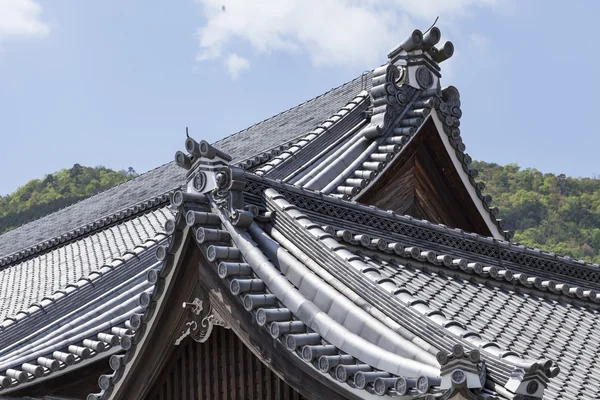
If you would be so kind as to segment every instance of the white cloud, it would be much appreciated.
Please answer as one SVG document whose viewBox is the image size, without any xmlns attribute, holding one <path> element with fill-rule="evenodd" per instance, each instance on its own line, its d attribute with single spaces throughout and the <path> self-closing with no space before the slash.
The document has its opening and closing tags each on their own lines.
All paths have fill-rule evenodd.
<svg viewBox="0 0 600 400">
<path fill-rule="evenodd" d="M 42 7 L 38 3 L 33 0 L 0 0 L 0 40 L 15 37 L 41 37 L 49 35 L 49 26 L 41 20 Z"/>
<path fill-rule="evenodd" d="M 485 7 L 502 11 L 512 0 L 392 0 L 384 2 L 379 0 L 211 0 L 196 0 L 201 4 L 206 21 L 197 31 L 199 49 L 197 61 L 225 59 L 228 53 L 227 48 L 234 44 L 247 46 L 258 55 L 274 52 L 301 53 L 306 54 L 315 66 L 337 66 L 360 67 L 377 65 L 385 61 L 385 54 L 415 28 L 427 29 L 437 15 L 441 16 L 439 25 L 447 27 L 452 31 L 460 30 L 456 20 L 470 16 L 476 8 Z"/>
<path fill-rule="evenodd" d="M 237 79 L 242 71 L 247 69 L 251 66 L 248 60 L 234 53 L 230 53 L 225 60 L 225 64 L 227 68 L 228 72 L 232 79 Z"/>
</svg>

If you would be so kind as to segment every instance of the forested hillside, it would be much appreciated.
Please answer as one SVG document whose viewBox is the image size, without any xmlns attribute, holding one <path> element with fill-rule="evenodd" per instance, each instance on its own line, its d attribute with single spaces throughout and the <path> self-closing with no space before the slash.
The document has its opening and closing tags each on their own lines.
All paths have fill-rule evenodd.
<svg viewBox="0 0 600 400">
<path fill-rule="evenodd" d="M 47 175 L 42 179 L 34 179 L 7 196 L 0 196 L 0 234 L 7 231 L 60 209 L 119 184 L 135 176 L 135 172 L 131 167 L 126 171 L 117 172 L 103 167 L 86 167 L 76 164 L 71 168 Z"/>
<path fill-rule="evenodd" d="M 493 205 L 500 209 L 500 217 L 506 220 L 509 228 L 516 231 L 513 241 L 532 247 L 593 262 L 600 263 L 600 178 L 572 178 L 562 175 L 544 174 L 534 169 L 522 170 L 514 164 L 503 166 L 482 162 L 473 162 L 474 166 L 480 171 L 478 179 L 486 184 L 485 193 L 493 196 Z M 76 164 L 71 168 L 48 175 L 43 179 L 31 181 L 9 196 L 0 196 L 0 233 L 9 230 L 121 183 L 135 176 L 133 169 L 118 172 L 103 167 L 89 168 Z"/>
<path fill-rule="evenodd" d="M 473 162 L 474 167 L 479 171 L 478 179 L 486 184 L 485 193 L 492 195 L 494 205 L 500 209 L 500 218 L 505 219 L 509 229 L 515 230 L 513 241 L 531 247 L 600 264 L 600 178 L 573 178 L 563 175 L 545 174 L 533 169 L 521 170 L 515 163 L 504 166 L 482 162 Z"/>
</svg>

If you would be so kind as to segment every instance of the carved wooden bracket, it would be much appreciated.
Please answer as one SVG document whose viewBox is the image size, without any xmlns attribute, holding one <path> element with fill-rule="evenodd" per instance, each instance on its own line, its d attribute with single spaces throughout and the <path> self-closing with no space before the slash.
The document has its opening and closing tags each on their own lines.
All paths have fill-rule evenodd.
<svg viewBox="0 0 600 400">
<path fill-rule="evenodd" d="M 203 299 L 195 298 L 192 303 L 184 302 L 183 307 L 188 309 L 188 317 L 185 321 L 180 335 L 173 344 L 178 345 L 189 335 L 195 341 L 201 343 L 205 342 L 209 338 L 214 326 L 220 326 L 229 329 L 228 325 L 218 313 L 211 305 L 207 296 L 203 296 Z"/>
</svg>

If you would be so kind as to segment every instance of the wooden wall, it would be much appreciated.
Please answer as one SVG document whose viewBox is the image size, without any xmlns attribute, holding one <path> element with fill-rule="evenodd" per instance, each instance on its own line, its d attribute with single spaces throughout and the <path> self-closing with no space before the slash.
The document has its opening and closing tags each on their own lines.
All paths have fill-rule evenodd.
<svg viewBox="0 0 600 400">
<path fill-rule="evenodd" d="M 261 362 L 238 338 L 233 331 L 215 326 L 212 333 L 206 343 L 197 343 L 188 337 L 180 344 L 171 356 L 147 398 L 151 400 L 197 400 L 206 399 L 241 400 L 245 399 L 294 400 L 305 399 L 301 395 L 283 381 Z"/>
</svg>

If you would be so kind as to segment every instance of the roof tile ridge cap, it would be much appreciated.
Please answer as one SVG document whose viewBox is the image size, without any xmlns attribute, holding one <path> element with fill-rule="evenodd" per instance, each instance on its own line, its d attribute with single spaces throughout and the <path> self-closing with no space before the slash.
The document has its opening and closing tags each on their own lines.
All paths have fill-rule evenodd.
<svg viewBox="0 0 600 400">
<path fill-rule="evenodd" d="M 325 92 L 319 95 L 281 112 L 265 119 L 250 126 L 244 129 L 227 136 L 212 143 L 212 145 L 216 146 L 220 143 L 226 140 L 244 132 L 248 131 L 248 130 L 266 122 L 291 111 L 314 101 L 334 91 L 342 88 L 345 86 L 353 84 L 356 81 L 360 80 L 363 75 L 362 73 L 361 75 L 348 81 Z M 369 71 L 370 74 L 373 71 Z"/>
<path fill-rule="evenodd" d="M 389 218 L 414 225 L 436 230 L 446 234 L 462 237 L 468 236 L 473 239 L 479 241 L 491 241 L 505 247 L 515 246 L 514 243 L 503 240 L 499 240 L 491 236 L 483 236 L 475 233 L 467 232 L 459 228 L 454 228 L 441 224 L 437 224 L 427 220 L 421 220 L 408 216 L 398 214 L 390 210 L 384 210 L 372 205 L 365 205 L 353 200 L 349 200 L 330 194 L 326 194 L 290 184 L 286 182 L 275 180 L 269 177 L 257 175 L 249 171 L 250 176 L 255 179 L 263 181 L 273 186 L 277 186 L 287 191 L 299 193 L 312 196 L 323 201 L 328 201 L 336 205 L 340 205 L 340 203 L 368 212 L 374 212 L 379 216 L 383 218 Z M 590 264 L 581 264 L 571 260 L 577 266 L 587 265 L 592 269 L 599 269 Z M 550 254 L 545 256 L 551 258 Z M 525 246 L 525 250 L 530 249 Z"/>
<path fill-rule="evenodd" d="M 422 220 L 397 214 L 394 212 L 384 210 L 372 205 L 364 205 L 355 201 L 346 199 L 328 194 L 314 192 L 315 196 L 318 196 L 320 200 L 328 200 L 336 204 L 342 203 L 362 209 L 366 211 L 375 211 L 383 217 L 389 217 L 416 225 L 437 230 L 441 232 L 456 235 L 463 237 L 466 235 L 475 240 L 481 242 L 490 242 L 506 248 L 515 247 L 515 244 L 508 241 L 495 238 L 492 236 L 485 236 L 474 233 L 463 231 L 462 229 L 452 228 L 442 224 L 437 224 L 427 220 Z M 539 252 L 524 245 L 522 251 L 529 253 L 533 256 L 571 265 L 575 267 L 583 267 L 595 271 L 600 270 L 599 266 L 585 262 L 581 263 L 573 259 L 562 259 L 557 255 L 553 256 L 544 252 Z M 273 181 L 278 185 L 287 186 L 289 183 Z M 574 289 L 581 288 L 585 290 L 586 287 L 578 285 L 571 288 Z M 596 304 L 597 301 L 587 298 L 581 298 L 581 300 L 589 300 Z M 291 185 L 290 189 L 297 191 L 297 187 Z M 516 273 L 506 266 L 504 269 Z M 306 193 L 314 193 L 304 188 Z M 521 285 L 526 288 L 531 288 L 526 285 Z M 271 178 L 265 177 L 265 181 Z M 529 276 L 534 278 L 537 276 Z M 600 301 L 600 296 L 597 300 Z"/>
<path fill-rule="evenodd" d="M 143 215 L 152 211 L 152 208 L 156 207 L 168 200 L 168 194 L 176 189 L 173 189 L 159 195 L 152 197 L 143 200 L 109 214 L 103 216 L 85 224 L 59 234 L 4 256 L 0 256 L 0 268 L 6 267 L 27 257 L 42 253 L 49 249 L 58 245 L 64 245 L 77 240 L 83 236 L 99 232 L 109 228 L 105 225 L 94 229 L 93 225 L 103 221 L 108 225 L 121 221 L 127 218 L 134 218 Z M 137 211 L 133 209 L 147 202 L 153 202 L 157 200 L 160 202 L 158 203 Z M 66 235 L 68 237 L 61 243 L 60 238 Z M 59 242 L 55 244 L 49 243 L 57 239 Z M 126 211 L 131 211 L 131 214 L 126 215 Z M 34 249 L 38 246 L 42 246 L 40 249 Z M 124 213 L 123 217 L 118 215 Z M 19 253 L 28 253 L 23 255 Z M 13 260 L 9 259 L 16 258 Z"/>
<path fill-rule="evenodd" d="M 532 256 L 570 265 L 577 267 L 584 267 L 593 271 L 596 272 L 600 269 L 600 265 L 583 260 L 576 260 L 565 255 L 561 255 L 556 253 L 539 250 L 539 251 L 534 248 L 519 244 L 519 243 L 503 241 L 499 241 L 498 245 L 504 248 L 509 248 L 523 253 L 527 253 Z"/>
<path fill-rule="evenodd" d="M 341 204 L 359 209 L 362 211 L 374 212 L 379 216 L 383 218 L 391 218 L 398 221 L 410 223 L 410 224 L 440 231 L 441 232 L 461 237 L 466 235 L 477 240 L 496 241 L 500 243 L 513 244 L 504 240 L 499 240 L 491 236 L 483 236 L 475 233 L 467 232 L 458 228 L 454 228 L 441 224 L 434 223 L 428 220 L 422 220 L 409 216 L 398 214 L 390 210 L 384 210 L 373 205 L 368 205 L 362 204 L 352 199 L 348 200 L 331 194 L 327 194 L 302 187 L 298 187 L 287 182 L 279 181 L 269 177 L 256 175 L 251 173 L 252 178 L 264 181 L 271 185 L 280 187 L 284 190 L 312 196 L 320 200 L 327 201 L 336 205 Z"/>
<path fill-rule="evenodd" d="M 376 137 L 370 137 L 369 140 L 378 143 L 377 147 L 373 147 L 371 151 L 367 149 L 362 153 L 360 157 L 364 154 L 364 159 L 350 173 L 344 174 L 349 167 L 344 169 L 339 175 L 346 175 L 338 183 L 329 190 L 325 190 L 328 194 L 337 195 L 340 199 L 347 200 L 356 200 L 366 194 L 389 170 L 405 152 L 405 150 L 417 135 L 420 130 L 424 125 L 427 118 L 420 118 L 421 122 L 416 126 L 416 130 L 404 145 L 397 144 L 387 145 L 385 140 L 390 137 L 394 136 L 393 132 L 394 126 L 398 127 L 401 122 L 406 119 L 406 115 L 411 111 L 415 110 L 414 105 L 421 97 L 421 91 L 415 91 L 393 119 L 387 128 L 381 128 L 383 125 L 370 123 L 365 129 L 369 129 L 369 127 L 375 127 L 382 129 L 382 133 Z M 369 162 L 371 156 L 376 153 L 383 154 L 391 154 L 392 158 L 378 161 L 382 166 L 380 171 L 373 178 L 363 178 L 366 183 L 364 186 L 358 187 L 355 194 L 336 192 L 338 188 L 345 186 L 348 179 L 352 177 L 353 173 L 362 168 L 366 162 Z M 395 147 L 399 146 L 397 150 L 381 152 L 378 147 Z M 433 105 L 422 107 L 430 110 L 434 109 Z M 402 83 L 399 87 L 411 87 Z M 324 188 L 326 189 L 332 184 L 330 183 Z M 371 91 L 367 91 L 369 95 Z"/>
<path fill-rule="evenodd" d="M 18 227 L 13 230 L 6 232 L 0 235 L 0 239 L 6 234 L 12 233 L 17 231 L 27 226 L 61 211 L 65 210 L 69 208 L 77 205 L 86 200 L 95 198 L 100 195 L 111 191 L 121 187 L 126 184 L 144 176 L 154 171 L 174 163 L 174 161 L 171 161 L 149 170 L 117 185 L 95 194 L 89 197 L 85 197 L 74 203 L 67 206 L 54 211 L 51 213 L 35 219 L 24 224 Z M 4 258 L 6 256 L 0 256 L 0 260 Z"/>
<path fill-rule="evenodd" d="M 147 249 L 161 242 L 166 236 L 164 232 L 158 231 L 154 236 L 147 238 L 142 242 L 134 245 L 132 249 L 125 250 L 121 255 L 114 257 L 97 268 L 91 271 L 84 277 L 79 277 L 74 281 L 66 283 L 64 287 L 55 290 L 50 294 L 37 301 L 32 302 L 29 306 L 18 311 L 14 315 L 5 317 L 0 323 L 0 333 L 7 329 L 2 327 L 2 324 L 8 320 L 14 321 L 14 325 L 36 314 L 36 311 L 27 311 L 33 307 L 37 307 L 46 314 L 48 312 L 47 307 L 52 304 L 56 304 L 58 301 L 62 301 L 72 293 L 78 292 L 83 286 L 94 285 L 94 282 L 112 272 L 116 267 L 125 263 L 131 260 L 136 260 L 140 257 L 132 250 L 141 246 Z M 15 316 L 21 313 L 27 316 L 15 321 Z M 40 304 L 45 300 L 49 300 L 51 302 L 47 305 Z M 69 293 L 65 290 L 69 287 L 76 288 Z M 94 279 L 90 278 L 92 274 L 99 276 Z M 62 294 L 62 297 L 54 298 L 56 294 Z M 78 285 L 79 281 L 83 281 L 83 285 Z M 102 272 L 103 267 L 108 270 Z M 129 257 L 124 257 L 128 254 L 132 255 Z M 112 265 L 116 261 L 118 265 Z"/>
<path fill-rule="evenodd" d="M 277 203 L 277 207 L 281 209 L 282 212 L 287 214 L 289 210 L 296 210 L 300 215 L 292 217 L 296 224 L 298 219 L 305 219 L 309 221 L 313 227 L 323 231 L 323 236 L 321 237 L 333 238 L 333 236 L 322 229 L 319 224 L 314 223 L 311 218 L 304 214 L 300 208 L 291 203 L 283 196 L 275 190 L 273 189 L 265 191 L 265 195 L 272 200 L 280 200 L 289 204 L 286 206 L 282 206 Z M 436 313 L 434 314 L 443 316 L 448 321 L 443 325 L 456 322 L 462 327 L 464 325 L 453 319 L 448 319 L 441 310 L 430 307 L 428 303 L 415 297 L 415 299 L 410 303 L 417 302 L 426 306 L 426 307 L 430 309 L 426 314 Z M 401 292 L 406 292 L 406 288 L 401 288 L 397 283 L 393 283 Z M 310 235 L 318 239 L 317 241 L 321 244 L 320 238 L 317 238 L 313 232 L 309 232 Z M 479 336 L 477 332 L 466 331 L 467 334 L 475 334 Z M 432 321 L 435 325 L 440 325 L 438 322 Z M 343 245 L 343 248 L 347 250 L 347 246 Z M 362 257 L 355 255 L 355 256 L 360 258 L 362 261 Z M 413 306 L 408 303 L 409 308 Z M 411 297 L 415 296 L 409 293 Z"/>
<path fill-rule="evenodd" d="M 349 206 L 357 208 L 362 211 L 375 212 L 378 216 L 411 223 L 411 224 L 434 229 L 447 233 L 460 236 L 464 236 L 465 232 L 459 229 L 449 227 L 442 224 L 437 224 L 427 220 L 421 220 L 408 216 L 398 214 L 390 210 L 384 210 L 372 205 L 365 205 L 353 200 L 349 200 L 338 197 L 332 194 L 328 194 L 293 185 L 287 182 L 282 182 L 268 177 L 251 174 L 253 178 L 262 180 L 274 186 L 278 186 L 289 192 L 294 192 L 312 196 L 321 200 L 327 201 L 337 205 L 343 204 Z M 484 238 L 495 239 L 492 237 L 482 236 Z"/>
<path fill-rule="evenodd" d="M 505 222 L 492 212 L 491 195 L 484 195 L 483 191 L 479 187 L 479 182 L 474 181 L 478 175 L 478 170 L 472 166 L 472 157 L 466 151 L 466 147 L 462 139 L 459 121 L 462 115 L 460 107 L 460 95 L 457 89 L 452 85 L 442 89 L 438 97 L 442 100 L 437 102 L 433 109 L 442 125 L 442 133 L 448 136 L 449 143 L 454 150 L 454 154 L 449 155 L 457 158 L 463 170 L 468 176 L 469 184 L 474 188 L 476 195 L 486 211 L 486 217 L 490 218 L 492 223 L 505 240 L 509 241 L 513 233 L 502 226 Z M 447 90 L 451 92 L 454 98 L 447 101 L 443 100 L 444 94 Z M 454 141 L 462 142 L 462 148 Z M 484 201 L 489 196 L 490 202 Z M 450 124 L 447 122 L 450 117 Z"/>
<path fill-rule="evenodd" d="M 400 292 L 405 293 L 414 299 L 407 304 L 407 308 L 414 310 L 417 313 L 426 316 L 429 322 L 435 326 L 440 327 L 452 336 L 467 343 L 474 348 L 483 350 L 487 355 L 496 359 L 503 360 L 513 365 L 524 366 L 522 365 L 530 366 L 537 365 L 539 360 L 524 358 L 521 354 L 507 350 L 502 347 L 496 342 L 491 342 L 483 340 L 478 332 L 469 329 L 463 324 L 457 320 L 448 318 L 441 309 L 431 307 L 428 302 L 418 298 L 394 282 L 391 282 Z M 285 208 L 292 207 L 299 211 L 304 218 L 312 222 L 310 218 L 303 213 L 278 192 L 273 189 L 270 191 L 266 191 L 265 195 L 272 199 L 278 199 L 290 204 Z M 450 326 L 455 326 L 464 331 L 460 334 L 450 330 Z M 486 349 L 493 346 L 501 351 L 497 354 Z M 507 356 L 511 355 L 518 358 L 518 361 L 505 359 L 505 355 Z M 422 305 L 427 309 L 422 312 L 418 311 L 416 306 Z M 444 321 L 435 321 L 431 316 L 440 316 Z M 474 336 L 476 339 L 474 343 L 467 338 Z M 314 224 L 315 228 L 321 229 L 318 224 Z M 282 213 L 287 213 L 286 209 L 282 208 Z M 292 218 L 296 221 L 300 216 Z M 329 238 L 332 235 L 330 235 L 323 231 Z M 314 236 L 313 232 L 309 233 Z M 277 208 L 281 208 L 279 204 Z M 347 262 L 350 260 L 343 260 Z M 380 283 L 374 282 L 378 285 Z"/>
<path fill-rule="evenodd" d="M 257 176 L 273 186 L 278 186 L 285 190 L 289 192 L 297 193 L 303 195 L 309 195 L 314 197 L 320 200 L 322 197 L 326 196 L 319 191 L 305 188 L 306 187 L 297 186 L 288 182 L 279 181 L 269 177 L 261 176 Z M 337 197 L 331 196 L 331 201 L 335 202 L 339 199 L 335 198 Z"/>
<path fill-rule="evenodd" d="M 246 263 L 250 264 L 254 271 L 257 263 L 262 267 L 266 264 L 258 261 L 246 258 L 240 245 L 241 241 L 243 241 L 250 246 L 251 250 L 257 252 L 254 254 L 259 254 L 272 264 L 269 258 L 259 243 L 255 241 L 254 233 L 252 232 L 252 228 L 237 228 L 232 225 L 229 226 L 233 229 L 237 229 L 242 230 L 248 233 L 250 237 L 247 239 L 243 237 L 232 237 L 232 243 L 242 252 L 242 256 Z M 319 314 L 325 315 L 325 319 L 330 319 L 334 322 L 332 323 L 340 325 L 337 329 L 350 332 L 353 336 L 366 341 L 370 345 L 381 348 L 382 350 L 395 356 L 404 358 L 409 362 L 419 363 L 428 367 L 426 363 L 420 360 L 410 359 L 403 355 L 398 354 L 394 351 L 383 348 L 378 343 L 370 342 L 364 338 L 358 333 L 354 332 L 342 323 L 335 320 L 325 312 L 320 311 Z M 325 333 L 320 332 L 309 323 L 302 320 L 298 313 L 290 309 L 291 313 L 297 317 L 303 324 L 311 329 L 315 329 L 314 332 L 331 345 L 342 351 L 346 340 L 341 341 L 342 346 L 330 342 L 331 338 L 327 339 L 327 333 L 328 329 L 325 329 Z M 304 297 L 300 289 L 296 287 L 294 283 L 285 277 L 282 278 L 285 283 L 290 285 L 293 289 L 295 291 L 307 301 L 312 303 L 314 301 Z M 376 365 L 368 361 L 364 361 L 364 365 L 369 365 L 374 371 L 386 369 L 380 365 Z M 286 308 L 291 307 L 286 304 L 282 297 L 274 292 L 272 292 Z M 276 191 L 273 190 L 267 195 L 275 199 L 278 195 Z M 265 286 L 269 287 L 265 279 L 260 277 L 257 272 L 257 276 L 261 281 L 265 282 Z M 219 212 L 221 220 L 223 220 L 224 224 L 230 224 L 224 221 L 224 215 L 220 212 Z M 271 264 L 270 269 L 276 270 L 276 268 Z M 394 375 L 394 372 L 388 371 L 386 372 Z M 256 228 L 261 232 L 263 232 L 261 228 Z M 402 376 L 402 374 L 398 374 L 397 375 Z M 355 358 L 357 356 L 351 356 Z"/>
<path fill-rule="evenodd" d="M 471 261 L 464 257 L 456 257 L 448 253 L 433 250 L 419 246 L 420 254 L 408 254 L 408 256 L 424 263 L 428 263 L 435 267 L 452 274 L 460 273 L 480 277 L 495 287 L 506 288 L 507 284 L 517 285 L 523 288 L 523 293 L 535 293 L 539 296 L 555 295 L 559 299 L 569 302 L 576 301 L 589 302 L 595 305 L 594 309 L 599 309 L 600 297 L 596 290 L 579 285 L 575 286 L 570 285 L 564 281 L 556 281 L 550 278 L 544 280 L 554 282 L 555 288 L 542 286 L 543 276 L 521 273 L 508 267 L 487 266 L 479 262 Z M 433 261 L 422 253 L 430 253 L 438 257 L 451 257 L 454 267 L 447 265 L 441 260 Z M 353 246 L 363 247 L 371 251 L 393 257 L 393 255 L 372 245 L 366 245 L 359 243 Z M 388 242 L 379 236 L 367 235 L 370 239 Z M 354 236 L 362 233 L 347 229 Z M 480 268 L 466 267 L 475 264 L 481 264 Z M 491 276 L 492 272 L 485 269 L 495 269 L 496 276 Z M 333 236 L 340 243 L 345 239 Z M 461 262 L 465 262 L 465 267 L 460 266 Z M 487 279 L 488 275 L 493 279 Z M 568 289 L 563 289 L 560 285 Z"/>
<path fill-rule="evenodd" d="M 281 144 L 259 152 L 238 161 L 237 164 L 243 164 L 246 160 L 250 160 L 258 156 L 269 154 L 274 149 L 278 147 L 285 147 L 285 149 L 279 154 L 267 160 L 263 164 L 258 164 L 251 167 L 259 167 L 257 170 L 267 165 L 272 161 L 276 159 L 280 159 L 282 154 L 302 140 L 306 140 L 309 142 L 299 147 L 304 147 L 319 137 L 341 121 L 346 117 L 362 102 L 368 99 L 369 93 L 365 90 L 361 90 L 352 100 L 348 101 L 345 105 L 332 115 L 318 124 L 317 126 L 308 132 L 295 137 Z M 340 116 L 341 111 L 350 109 L 350 111 Z M 311 135 L 317 135 L 311 139 L 306 138 Z M 331 119 L 337 116 L 338 118 L 334 121 Z M 324 125 L 329 122 L 329 126 Z"/>
</svg>

